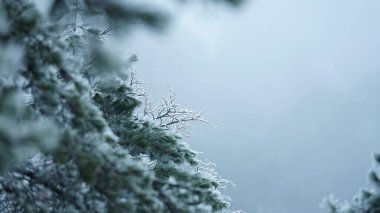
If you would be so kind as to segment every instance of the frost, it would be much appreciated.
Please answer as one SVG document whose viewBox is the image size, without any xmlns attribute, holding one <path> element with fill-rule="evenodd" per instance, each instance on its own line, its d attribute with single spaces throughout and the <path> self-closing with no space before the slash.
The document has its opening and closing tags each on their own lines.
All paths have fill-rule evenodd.
<svg viewBox="0 0 380 213">
<path fill-rule="evenodd" d="M 171 86 L 167 83 L 168 89 L 168 96 L 162 96 L 160 100 L 157 102 L 154 101 L 144 88 L 143 85 L 147 83 L 143 81 L 139 78 L 136 70 L 132 69 L 129 85 L 135 89 L 137 98 L 144 103 L 141 114 L 142 118 L 146 119 L 150 119 L 156 122 L 160 127 L 179 135 L 182 137 L 189 137 L 191 133 L 191 123 L 210 123 L 203 116 L 202 110 L 196 111 L 183 107 L 176 102 L 178 97 Z"/>
<path fill-rule="evenodd" d="M 157 11 L 141 7 L 135 7 L 128 2 L 94 0 L 90 1 L 37 1 L 21 0 L 16 3 L 12 0 L 2 0 L 1 5 L 0 21 L 10 25 L 12 32 L 3 29 L 0 34 L 0 211 L 5 212 L 214 212 L 229 212 L 229 198 L 220 192 L 228 182 L 218 176 L 211 163 L 202 163 L 195 152 L 180 137 L 188 135 L 191 122 L 207 123 L 200 113 L 180 106 L 173 90 L 169 85 L 169 95 L 156 102 L 150 99 L 142 86 L 144 82 L 133 72 L 135 63 L 138 59 L 135 54 L 125 58 L 119 51 L 120 47 L 109 41 L 114 32 L 121 33 L 127 27 L 132 27 L 136 21 L 144 23 L 151 27 L 158 27 L 163 21 L 162 15 Z"/>
<path fill-rule="evenodd" d="M 332 195 L 331 195 L 328 197 L 323 199 L 320 205 L 319 204 L 320 208 L 324 208 L 329 210 L 330 212 L 335 213 L 353 213 L 353 211 L 351 208 L 351 206 L 347 201 L 341 202 L 336 198 Z"/>
<path fill-rule="evenodd" d="M 50 11 L 54 1 L 52 0 L 32 0 L 36 7 L 43 16 L 47 17 Z"/>
<path fill-rule="evenodd" d="M 5 15 L 5 13 L 4 9 L 2 5 L 0 5 L 0 34 L 5 34 L 9 29 L 9 23 Z"/>
<path fill-rule="evenodd" d="M 22 47 L 19 45 L 15 44 L 1 45 L 0 43 L 0 76 L 10 76 L 15 75 L 17 71 L 21 68 L 22 63 L 21 63 L 23 56 L 24 52 Z M 1 22 L 0 25 L 1 27 Z"/>
</svg>

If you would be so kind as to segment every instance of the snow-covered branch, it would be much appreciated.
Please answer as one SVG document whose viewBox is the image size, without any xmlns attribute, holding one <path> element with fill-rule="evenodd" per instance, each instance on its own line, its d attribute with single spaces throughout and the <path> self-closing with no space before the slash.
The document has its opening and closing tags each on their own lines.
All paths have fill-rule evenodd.
<svg viewBox="0 0 380 213">
<path fill-rule="evenodd" d="M 165 129 L 170 130 L 182 136 L 188 137 L 190 134 L 191 123 L 195 122 L 204 123 L 209 123 L 209 121 L 204 118 L 202 110 L 198 111 L 192 110 L 184 107 L 177 103 L 177 96 L 170 84 L 167 84 L 168 88 L 168 96 L 162 96 L 158 102 L 154 102 L 154 101 L 144 88 L 143 84 L 148 83 L 143 81 L 139 78 L 136 70 L 132 70 L 130 76 L 130 86 L 135 90 L 137 98 L 139 98 L 143 103 L 142 112 L 140 113 L 142 117 L 149 117 L 153 120 L 157 122 L 159 126 Z"/>
</svg>

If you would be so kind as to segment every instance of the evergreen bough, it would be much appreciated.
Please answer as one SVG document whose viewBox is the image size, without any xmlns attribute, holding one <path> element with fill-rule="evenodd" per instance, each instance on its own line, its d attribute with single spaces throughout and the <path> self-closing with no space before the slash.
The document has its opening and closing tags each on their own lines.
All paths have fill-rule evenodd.
<svg viewBox="0 0 380 213">
<path fill-rule="evenodd" d="M 327 208 L 330 213 L 380 213 L 380 178 L 379 174 L 380 170 L 379 171 L 380 161 L 380 154 L 374 154 L 376 168 L 372 169 L 369 174 L 370 188 L 365 189 L 361 189 L 357 195 L 354 198 L 352 202 L 344 201 L 340 201 L 332 195 L 324 199 L 322 203 L 322 207 Z"/>
<path fill-rule="evenodd" d="M 227 182 L 218 177 L 211 164 L 202 162 L 181 138 L 188 121 L 203 121 L 199 115 L 190 110 L 180 110 L 176 104 L 166 103 L 154 114 L 146 95 L 141 95 L 131 82 L 133 78 L 131 68 L 137 57 L 133 55 L 126 60 L 118 60 L 114 52 L 103 43 L 111 32 L 120 37 L 136 23 L 143 23 L 149 27 L 160 29 L 166 22 L 168 17 L 156 10 L 121 0 L 52 0 L 46 10 L 37 9 L 33 1 L 23 0 L 0 0 L 0 212 L 179 212 L 229 212 L 229 199 L 220 192 Z M 241 1 L 235 0 L 223 0 L 234 5 Z"/>
</svg>

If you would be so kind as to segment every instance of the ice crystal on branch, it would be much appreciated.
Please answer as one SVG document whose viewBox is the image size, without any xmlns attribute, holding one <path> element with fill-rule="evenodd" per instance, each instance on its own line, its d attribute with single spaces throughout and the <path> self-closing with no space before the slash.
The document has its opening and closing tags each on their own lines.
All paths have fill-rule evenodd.
<svg viewBox="0 0 380 213">
<path fill-rule="evenodd" d="M 130 84 L 135 89 L 137 98 L 143 102 L 143 108 L 141 113 L 142 117 L 148 117 L 158 123 L 158 125 L 164 129 L 169 130 L 181 136 L 188 137 L 190 136 L 191 123 L 209 123 L 203 116 L 201 111 L 196 111 L 183 107 L 176 102 L 177 98 L 176 94 L 170 84 L 167 84 L 168 88 L 168 96 L 162 96 L 158 102 L 154 102 L 154 101 L 151 97 L 146 91 L 142 85 L 147 82 L 142 81 L 137 75 L 137 71 L 133 71 L 131 75 L 131 79 Z"/>
<path fill-rule="evenodd" d="M 125 62 L 117 58 L 117 53 L 107 45 L 110 33 L 120 36 L 137 22 L 145 23 L 149 27 L 161 27 L 167 18 L 162 12 L 153 8 L 139 7 L 129 1 L 75 0 L 52 0 L 50 6 L 35 8 L 36 1 L 20 0 L 1 0 L 0 5 L 0 24 L 5 23 L 0 29 L 0 113 L 0 212 L 7 212 L 207 212 L 228 211 L 229 201 L 219 190 L 223 187 L 223 180 L 217 178 L 216 173 L 201 163 L 192 149 L 179 137 L 187 134 L 188 123 L 193 121 L 206 122 L 199 112 L 186 109 L 175 103 L 176 96 L 169 86 L 169 95 L 156 104 L 146 101 L 150 97 L 139 87 L 142 83 L 129 68 L 138 58 L 133 55 Z M 143 115 L 137 112 L 143 101 Z M 147 119 L 147 115 L 154 119 Z"/>
<path fill-rule="evenodd" d="M 327 209 L 331 213 L 353 213 L 380 212 L 380 178 L 378 174 L 379 170 L 380 160 L 379 154 L 374 154 L 375 162 L 375 168 L 369 172 L 369 180 L 370 184 L 369 189 L 360 189 L 359 193 L 355 196 L 352 202 L 340 201 L 333 196 L 329 196 L 328 198 L 323 199 L 321 207 Z"/>
</svg>

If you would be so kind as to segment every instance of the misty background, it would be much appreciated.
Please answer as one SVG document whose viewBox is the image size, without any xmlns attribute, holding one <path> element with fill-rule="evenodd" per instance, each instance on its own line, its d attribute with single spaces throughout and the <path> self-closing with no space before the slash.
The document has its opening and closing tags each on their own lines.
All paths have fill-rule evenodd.
<svg viewBox="0 0 380 213">
<path fill-rule="evenodd" d="M 193 149 L 203 152 L 201 156 L 215 163 L 221 176 L 234 182 L 238 186 L 229 188 L 227 192 L 232 198 L 234 208 L 256 213 L 316 213 L 327 212 L 318 207 L 323 197 L 333 194 L 342 199 L 351 200 L 359 188 L 367 185 L 367 174 L 372 165 L 372 153 L 380 150 L 380 101 L 378 92 L 380 88 L 380 2 L 375 0 L 360 1 L 356 0 L 313 0 L 309 1 L 293 0 L 257 0 L 248 2 L 238 9 L 206 4 L 171 5 L 175 17 L 168 30 L 160 35 L 142 30 L 132 33 L 125 45 L 131 53 L 136 53 L 140 60 L 136 66 L 142 78 L 151 83 L 145 86 L 154 97 L 167 94 L 166 81 L 171 84 L 179 98 L 177 103 L 195 110 L 202 109 L 206 118 L 219 128 L 208 125 L 195 125 L 194 135 L 187 139 Z"/>
</svg>

